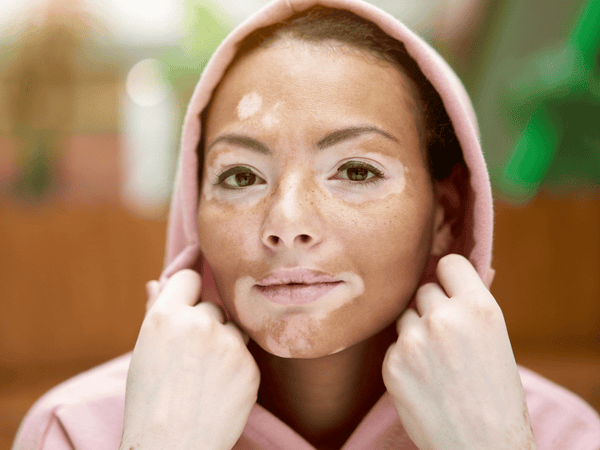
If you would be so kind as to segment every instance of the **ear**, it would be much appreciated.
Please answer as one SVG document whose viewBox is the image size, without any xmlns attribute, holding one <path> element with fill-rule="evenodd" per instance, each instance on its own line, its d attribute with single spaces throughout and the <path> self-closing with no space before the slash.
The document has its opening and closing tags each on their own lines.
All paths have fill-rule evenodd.
<svg viewBox="0 0 600 450">
<path fill-rule="evenodd" d="M 462 225 L 464 214 L 464 206 L 466 203 L 461 195 L 463 189 L 466 172 L 466 168 L 461 165 L 456 165 L 450 176 L 440 181 L 434 181 L 435 208 L 434 213 L 434 223 L 432 241 L 431 255 L 440 257 L 450 253 L 451 247 L 454 240 L 462 231 Z"/>
</svg>

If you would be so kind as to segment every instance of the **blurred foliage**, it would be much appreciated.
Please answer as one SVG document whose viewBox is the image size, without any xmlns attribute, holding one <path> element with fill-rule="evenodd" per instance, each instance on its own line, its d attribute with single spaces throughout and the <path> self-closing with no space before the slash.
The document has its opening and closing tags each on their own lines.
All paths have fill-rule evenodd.
<svg viewBox="0 0 600 450">
<path fill-rule="evenodd" d="M 13 193 L 20 197 L 37 199 L 45 196 L 54 186 L 57 175 L 55 171 L 61 156 L 62 140 L 71 130 L 73 119 L 73 107 L 77 77 L 76 62 L 77 54 L 89 37 L 90 27 L 77 10 L 77 3 L 55 0 L 48 4 L 37 21 L 32 19 L 17 43 L 15 55 L 3 74 L 7 100 L 5 106 L 9 129 L 16 142 L 18 151 L 17 160 L 19 175 L 13 186 Z"/>
<path fill-rule="evenodd" d="M 496 196 L 515 202 L 525 202 L 533 198 L 541 189 L 563 193 L 596 189 L 600 184 L 600 73 L 598 62 L 600 51 L 600 0 L 580 0 L 570 3 L 554 0 L 537 0 L 525 3 L 518 0 L 506 0 L 496 12 L 486 43 L 474 97 L 481 126 L 482 139 Z"/>
<path fill-rule="evenodd" d="M 183 36 L 181 42 L 177 47 L 165 50 L 160 54 L 159 58 L 165 67 L 167 80 L 174 88 L 178 94 L 181 112 L 184 113 L 190 98 L 201 74 L 215 50 L 233 28 L 230 19 L 217 3 L 209 0 L 186 0 L 184 4 L 184 11 Z"/>
<path fill-rule="evenodd" d="M 512 85 L 507 99 L 511 115 L 523 117 L 530 114 L 525 127 L 506 164 L 500 180 L 500 188 L 518 200 L 526 200 L 532 197 L 544 182 L 548 185 L 572 189 L 582 185 L 600 185 L 600 73 L 598 69 L 600 49 L 600 0 L 588 0 L 570 37 L 562 48 L 556 51 L 544 51 L 525 66 L 523 72 Z"/>
</svg>

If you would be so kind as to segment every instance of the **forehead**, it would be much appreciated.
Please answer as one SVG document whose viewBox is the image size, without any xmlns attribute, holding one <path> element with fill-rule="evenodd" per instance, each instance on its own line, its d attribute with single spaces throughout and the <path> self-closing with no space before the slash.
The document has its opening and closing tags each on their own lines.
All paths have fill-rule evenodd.
<svg viewBox="0 0 600 450">
<path fill-rule="evenodd" d="M 284 40 L 255 50 L 234 63 L 230 68 L 216 90 L 207 113 L 206 134 L 207 141 L 229 127 L 247 127 L 254 130 L 262 113 L 274 108 L 280 118 L 287 118 L 308 133 L 308 128 L 334 127 L 343 122 L 360 122 L 374 124 L 402 136 L 419 131 L 421 120 L 413 81 L 395 66 L 359 49 L 341 43 L 317 44 L 293 40 Z"/>
</svg>

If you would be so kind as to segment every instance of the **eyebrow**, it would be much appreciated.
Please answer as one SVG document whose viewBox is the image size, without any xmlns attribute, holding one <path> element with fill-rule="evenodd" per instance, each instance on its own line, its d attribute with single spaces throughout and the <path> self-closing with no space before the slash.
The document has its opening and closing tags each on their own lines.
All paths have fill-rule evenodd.
<svg viewBox="0 0 600 450">
<path fill-rule="evenodd" d="M 358 126 L 354 127 L 350 127 L 335 131 L 317 142 L 316 146 L 319 151 L 344 141 L 353 139 L 366 134 L 375 133 L 395 142 L 399 142 L 399 139 L 379 128 L 374 126 Z M 206 148 L 206 155 L 212 147 L 221 142 L 247 148 L 263 154 L 270 155 L 271 151 L 267 146 L 259 141 L 247 136 L 230 133 L 218 137 Z"/>
<path fill-rule="evenodd" d="M 270 155 L 271 153 L 268 147 L 264 144 L 252 138 L 243 135 L 233 134 L 226 134 L 216 138 L 206 149 L 206 154 L 208 154 L 211 148 L 217 144 L 221 142 L 228 143 L 234 145 L 251 149 L 264 154 Z"/>
<path fill-rule="evenodd" d="M 365 134 L 376 133 L 381 135 L 395 142 L 400 142 L 397 138 L 377 127 L 371 126 L 359 126 L 355 127 L 351 127 L 342 129 L 334 132 L 319 141 L 317 144 L 317 149 L 324 149 L 343 141 L 353 139 Z"/>
</svg>

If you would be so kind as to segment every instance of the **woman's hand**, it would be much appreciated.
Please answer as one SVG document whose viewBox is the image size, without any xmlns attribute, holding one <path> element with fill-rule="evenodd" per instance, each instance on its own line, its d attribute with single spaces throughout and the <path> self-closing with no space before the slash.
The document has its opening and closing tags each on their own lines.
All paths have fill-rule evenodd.
<svg viewBox="0 0 600 450">
<path fill-rule="evenodd" d="M 225 324 L 222 310 L 213 303 L 197 303 L 201 290 L 201 277 L 193 270 L 182 270 L 171 277 L 145 317 L 133 353 L 127 380 L 124 428 L 121 449 L 164 449 L 168 448 L 187 449 L 231 449 L 241 434 L 253 405 L 256 401 L 260 377 L 257 365 L 246 346 L 249 338 L 231 322 Z M 149 284 L 149 291 L 155 290 L 157 285 Z"/>
<path fill-rule="evenodd" d="M 448 255 L 439 261 L 437 272 L 441 287 L 434 283 L 426 284 L 418 290 L 415 298 L 417 311 L 409 308 L 397 321 L 398 339 L 388 350 L 383 365 L 383 378 L 406 432 L 419 449 L 536 449 L 523 390 L 501 310 L 468 260 L 458 255 Z"/>
</svg>

